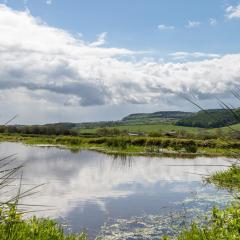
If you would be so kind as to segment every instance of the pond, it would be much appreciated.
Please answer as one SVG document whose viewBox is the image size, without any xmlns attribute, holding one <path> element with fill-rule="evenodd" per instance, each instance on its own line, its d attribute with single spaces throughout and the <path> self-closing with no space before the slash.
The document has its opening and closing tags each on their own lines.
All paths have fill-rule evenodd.
<svg viewBox="0 0 240 240">
<path fill-rule="evenodd" d="M 223 157 L 213 158 L 199 157 L 192 159 L 157 157 L 116 157 L 92 151 L 85 150 L 77 152 L 51 147 L 43 147 L 29 146 L 18 143 L 0 143 L 0 152 L 2 157 L 16 153 L 18 163 L 24 163 L 22 189 L 45 183 L 36 193 L 22 200 L 23 204 L 37 205 L 31 207 L 35 215 L 53 218 L 64 224 L 66 231 L 76 232 L 87 231 L 91 238 L 104 235 L 106 239 L 156 239 L 165 234 L 176 234 L 178 227 L 184 227 L 193 219 L 201 219 L 213 205 L 223 206 L 233 199 L 226 191 L 221 191 L 210 185 L 203 185 L 202 176 L 224 169 L 229 165 L 229 159 Z"/>
</svg>

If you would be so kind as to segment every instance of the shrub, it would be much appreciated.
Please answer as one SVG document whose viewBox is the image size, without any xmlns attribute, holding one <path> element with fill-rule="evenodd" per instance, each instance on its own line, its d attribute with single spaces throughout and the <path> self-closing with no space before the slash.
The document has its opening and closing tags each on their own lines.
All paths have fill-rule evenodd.
<svg viewBox="0 0 240 240">
<path fill-rule="evenodd" d="M 163 136 L 163 133 L 160 131 L 156 132 L 150 132 L 149 135 L 151 137 L 159 137 Z"/>
<path fill-rule="evenodd" d="M 146 144 L 149 146 L 155 146 L 162 147 L 162 139 L 158 138 L 152 138 L 148 139 Z"/>
<path fill-rule="evenodd" d="M 109 138 L 106 143 L 108 147 L 115 147 L 119 148 L 126 149 L 129 143 L 130 144 L 131 142 L 129 138 L 129 140 L 124 138 Z"/>
<path fill-rule="evenodd" d="M 192 153 L 196 153 L 198 148 L 196 142 L 192 140 L 190 141 L 189 141 L 185 147 L 186 152 Z"/>
<path fill-rule="evenodd" d="M 80 145 L 82 142 L 82 140 L 78 138 L 71 138 L 69 142 L 70 144 L 75 145 Z"/>
<path fill-rule="evenodd" d="M 163 140 L 162 143 L 162 147 L 165 148 L 169 147 L 171 142 L 170 140 L 166 139 L 167 140 Z"/>
<path fill-rule="evenodd" d="M 90 144 L 102 144 L 107 142 L 107 139 L 105 138 L 98 138 L 94 139 L 91 139 L 87 142 Z"/>
<path fill-rule="evenodd" d="M 140 146 L 144 146 L 145 145 L 147 140 L 145 139 L 147 138 L 134 138 L 136 139 L 132 139 L 131 144 L 133 145 Z"/>
</svg>

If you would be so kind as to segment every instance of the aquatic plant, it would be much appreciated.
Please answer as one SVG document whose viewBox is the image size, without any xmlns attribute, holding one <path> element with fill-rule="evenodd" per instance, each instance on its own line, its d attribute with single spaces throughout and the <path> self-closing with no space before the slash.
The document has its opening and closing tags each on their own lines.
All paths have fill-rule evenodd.
<svg viewBox="0 0 240 240">
<path fill-rule="evenodd" d="M 217 187 L 225 189 L 234 190 L 240 190 L 240 166 L 236 165 L 232 165 L 230 168 L 224 171 L 220 171 L 216 173 L 211 176 L 206 178 L 206 182 L 215 184 Z"/>
<path fill-rule="evenodd" d="M 181 234 L 175 239 L 178 240 L 227 240 L 225 239 L 232 240 L 240 240 L 240 204 L 233 204 L 226 209 L 222 210 L 217 208 L 213 208 L 211 216 L 207 223 L 202 226 L 196 225 L 198 224 L 193 223 L 189 229 L 183 230 Z M 170 240 L 170 237 L 164 237 L 163 240 Z"/>
</svg>

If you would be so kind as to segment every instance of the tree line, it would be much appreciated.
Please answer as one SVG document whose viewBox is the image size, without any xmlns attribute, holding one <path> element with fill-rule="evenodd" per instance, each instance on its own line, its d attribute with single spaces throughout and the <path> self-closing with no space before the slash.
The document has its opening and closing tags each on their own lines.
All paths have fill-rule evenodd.
<svg viewBox="0 0 240 240">
<path fill-rule="evenodd" d="M 70 135 L 75 136 L 78 134 L 74 130 L 61 127 L 49 126 L 31 125 L 33 126 L 20 126 L 10 125 L 8 126 L 0 126 L 0 133 L 5 133 L 9 134 L 13 133 L 24 134 L 43 135 Z"/>
</svg>

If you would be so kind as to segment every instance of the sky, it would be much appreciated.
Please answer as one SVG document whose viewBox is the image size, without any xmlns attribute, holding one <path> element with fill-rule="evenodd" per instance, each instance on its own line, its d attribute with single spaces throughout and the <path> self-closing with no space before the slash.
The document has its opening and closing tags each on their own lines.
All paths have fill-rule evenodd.
<svg viewBox="0 0 240 240">
<path fill-rule="evenodd" d="M 197 111 L 198 109 L 185 98 L 191 98 L 205 108 L 212 108 L 219 107 L 218 99 L 238 107 L 238 102 L 233 98 L 231 92 L 240 89 L 240 0 L 203 0 L 199 1 L 185 0 L 124 0 L 118 1 L 102 0 L 0 0 L 0 122 L 4 122 L 8 119 L 17 114 L 16 124 L 40 124 L 54 122 L 80 122 L 106 120 L 117 120 L 131 113 L 170 110 Z"/>
</svg>

